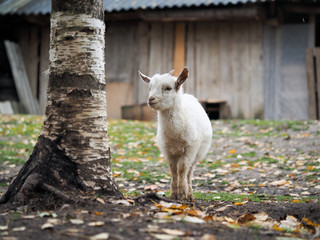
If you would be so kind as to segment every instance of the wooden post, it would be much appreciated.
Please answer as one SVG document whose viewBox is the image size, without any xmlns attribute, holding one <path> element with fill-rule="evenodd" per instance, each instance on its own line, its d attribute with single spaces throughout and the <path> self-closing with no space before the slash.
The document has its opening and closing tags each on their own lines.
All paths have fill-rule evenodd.
<svg viewBox="0 0 320 240">
<path fill-rule="evenodd" d="M 178 76 L 179 74 L 185 66 L 185 32 L 186 24 L 184 23 L 178 23 L 176 24 L 175 37 L 174 57 L 174 63 L 175 75 Z"/>
<path fill-rule="evenodd" d="M 315 64 L 315 84 L 316 90 L 315 88 L 316 102 L 316 107 L 317 119 L 320 120 L 320 48 L 314 48 L 313 50 L 315 62 L 314 64 Z"/>
<path fill-rule="evenodd" d="M 320 70 L 319 72 L 320 64 L 320 49 L 319 49 L 310 48 L 306 50 L 306 58 L 307 74 L 308 86 L 309 108 L 309 118 L 312 119 L 319 119 L 320 111 L 320 101 L 319 97 L 320 91 Z"/>
</svg>

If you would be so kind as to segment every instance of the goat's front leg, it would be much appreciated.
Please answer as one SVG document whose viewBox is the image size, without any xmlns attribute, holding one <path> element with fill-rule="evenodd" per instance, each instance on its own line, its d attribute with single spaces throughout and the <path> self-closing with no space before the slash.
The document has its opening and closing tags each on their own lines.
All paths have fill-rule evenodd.
<svg viewBox="0 0 320 240">
<path fill-rule="evenodd" d="M 178 178 L 177 167 L 177 163 L 173 161 L 172 161 L 169 163 L 172 176 L 170 189 L 171 189 L 170 199 L 178 199 Z"/>
<path fill-rule="evenodd" d="M 188 183 L 187 179 L 188 169 L 189 168 L 188 163 L 186 158 L 181 158 L 178 163 L 178 199 L 188 199 Z"/>
</svg>

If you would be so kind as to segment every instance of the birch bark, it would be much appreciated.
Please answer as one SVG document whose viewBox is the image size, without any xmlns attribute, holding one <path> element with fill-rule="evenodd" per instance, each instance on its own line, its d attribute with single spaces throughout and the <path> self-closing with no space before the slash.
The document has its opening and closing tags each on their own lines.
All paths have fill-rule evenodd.
<svg viewBox="0 0 320 240">
<path fill-rule="evenodd" d="M 114 195 L 122 196 L 114 181 L 110 165 L 110 150 L 108 142 L 106 97 L 105 84 L 105 32 L 103 0 L 80 1 L 76 0 L 52 0 L 50 43 L 50 66 L 49 70 L 48 101 L 45 119 L 41 134 L 31 156 L 0 201 L 4 203 L 10 201 L 26 202 L 28 193 L 32 189 L 39 187 L 56 195 L 67 196 L 61 191 L 70 191 L 78 189 L 82 191 L 92 190 L 110 193 Z"/>
</svg>

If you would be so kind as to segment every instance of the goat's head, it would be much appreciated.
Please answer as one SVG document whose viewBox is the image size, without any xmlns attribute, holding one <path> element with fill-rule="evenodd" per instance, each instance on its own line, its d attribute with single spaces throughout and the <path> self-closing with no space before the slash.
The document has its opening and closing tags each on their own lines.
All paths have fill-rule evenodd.
<svg viewBox="0 0 320 240">
<path fill-rule="evenodd" d="M 149 77 L 143 74 L 139 70 L 139 75 L 142 80 L 149 85 L 149 92 L 148 105 L 152 108 L 156 110 L 163 110 L 171 108 L 175 99 L 177 95 L 182 93 L 181 85 L 185 82 L 188 77 L 188 69 L 185 67 L 177 78 L 173 76 L 171 72 L 167 73 L 161 75 L 157 73 L 153 76 Z"/>
</svg>

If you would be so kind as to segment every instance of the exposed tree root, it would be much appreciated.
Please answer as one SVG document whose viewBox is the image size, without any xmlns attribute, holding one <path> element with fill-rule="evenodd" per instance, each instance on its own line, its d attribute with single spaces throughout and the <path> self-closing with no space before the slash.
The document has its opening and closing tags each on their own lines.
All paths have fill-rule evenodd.
<svg viewBox="0 0 320 240">
<path fill-rule="evenodd" d="M 57 148 L 57 144 L 42 136 L 40 136 L 31 156 L 22 168 L 17 176 L 13 179 L 6 192 L 0 199 L 0 204 L 10 203 L 20 205 L 25 205 L 34 200 L 37 201 L 41 200 L 45 195 L 47 199 L 55 199 L 60 203 L 79 203 L 84 199 L 79 194 L 86 196 L 90 195 L 94 195 L 94 191 L 85 187 L 81 182 L 77 172 L 77 165 L 67 157 L 63 151 Z M 48 205 L 55 205 L 52 201 Z M 102 193 L 110 193 L 106 191 Z"/>
<path fill-rule="evenodd" d="M 68 195 L 64 193 L 58 189 L 48 184 L 44 183 L 42 185 L 41 183 L 41 188 L 46 191 L 49 192 L 50 192 L 62 200 L 67 203 L 76 203 L 80 200 L 77 200 Z"/>
<path fill-rule="evenodd" d="M 41 179 L 41 175 L 37 173 L 32 173 L 34 174 L 29 175 L 26 179 L 20 190 L 16 195 L 16 201 L 20 203 L 24 203 L 26 200 L 26 196 L 33 190 L 38 186 Z"/>
</svg>

